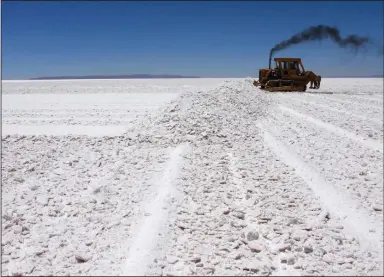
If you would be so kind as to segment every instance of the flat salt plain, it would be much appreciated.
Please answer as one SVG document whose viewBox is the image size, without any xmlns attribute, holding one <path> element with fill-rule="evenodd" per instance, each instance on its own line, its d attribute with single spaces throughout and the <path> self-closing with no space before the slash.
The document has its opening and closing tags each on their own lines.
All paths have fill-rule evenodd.
<svg viewBox="0 0 384 277">
<path fill-rule="evenodd" d="M 2 121 L 2 275 L 286 275 L 383 275 L 383 79 L 323 79 L 321 89 L 307 93 L 284 93 L 266 94 L 251 85 L 251 79 L 105 80 L 3 81 Z"/>
<path fill-rule="evenodd" d="M 217 79 L 203 79 L 198 83 L 193 79 L 181 79 L 167 80 L 158 79 L 154 80 L 64 80 L 34 81 L 3 81 L 2 131 L 3 135 L 14 134 L 37 135 L 41 134 L 52 135 L 90 135 L 94 136 L 115 135 L 122 134 L 133 119 L 157 108 L 178 96 L 182 92 L 213 88 L 223 80 Z"/>
</svg>

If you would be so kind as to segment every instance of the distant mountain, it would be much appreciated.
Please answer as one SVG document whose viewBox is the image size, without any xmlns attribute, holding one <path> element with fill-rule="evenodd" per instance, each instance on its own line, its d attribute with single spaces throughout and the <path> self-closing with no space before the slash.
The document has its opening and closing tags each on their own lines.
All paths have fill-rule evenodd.
<svg viewBox="0 0 384 277">
<path fill-rule="evenodd" d="M 30 78 L 30 80 L 54 80 L 73 79 L 157 79 L 178 78 L 199 78 L 201 77 L 193 76 L 192 76 L 170 75 L 166 74 L 155 75 L 147 74 L 133 74 L 129 75 L 100 75 L 78 76 L 62 76 L 42 77 Z"/>
</svg>

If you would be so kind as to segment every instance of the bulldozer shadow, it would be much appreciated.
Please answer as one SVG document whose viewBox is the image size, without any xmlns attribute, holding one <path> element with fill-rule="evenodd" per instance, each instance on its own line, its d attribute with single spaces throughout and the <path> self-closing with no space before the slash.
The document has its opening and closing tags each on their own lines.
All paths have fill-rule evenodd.
<svg viewBox="0 0 384 277">
<path fill-rule="evenodd" d="M 315 94 L 335 94 L 333 92 L 329 92 L 315 91 L 307 91 L 304 93 Z"/>
</svg>

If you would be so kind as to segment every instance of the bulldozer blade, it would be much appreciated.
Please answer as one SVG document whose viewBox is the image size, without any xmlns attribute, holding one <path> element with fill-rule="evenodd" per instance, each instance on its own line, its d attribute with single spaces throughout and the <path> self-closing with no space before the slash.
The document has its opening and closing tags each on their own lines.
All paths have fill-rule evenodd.
<svg viewBox="0 0 384 277">
<path fill-rule="evenodd" d="M 298 87 L 286 86 L 283 86 L 279 87 L 269 87 L 265 88 L 266 91 L 271 92 L 302 92 L 304 91 L 303 88 Z"/>
</svg>

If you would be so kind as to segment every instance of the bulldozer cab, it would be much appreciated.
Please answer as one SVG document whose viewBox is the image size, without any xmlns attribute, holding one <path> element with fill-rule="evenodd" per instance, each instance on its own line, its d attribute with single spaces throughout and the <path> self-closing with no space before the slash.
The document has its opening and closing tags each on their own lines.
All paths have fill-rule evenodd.
<svg viewBox="0 0 384 277">
<path fill-rule="evenodd" d="M 289 78 L 292 76 L 302 76 L 300 75 L 304 72 L 304 68 L 303 66 L 300 58 L 275 58 L 274 60 L 276 63 L 276 69 L 280 71 L 282 78 Z"/>
</svg>

